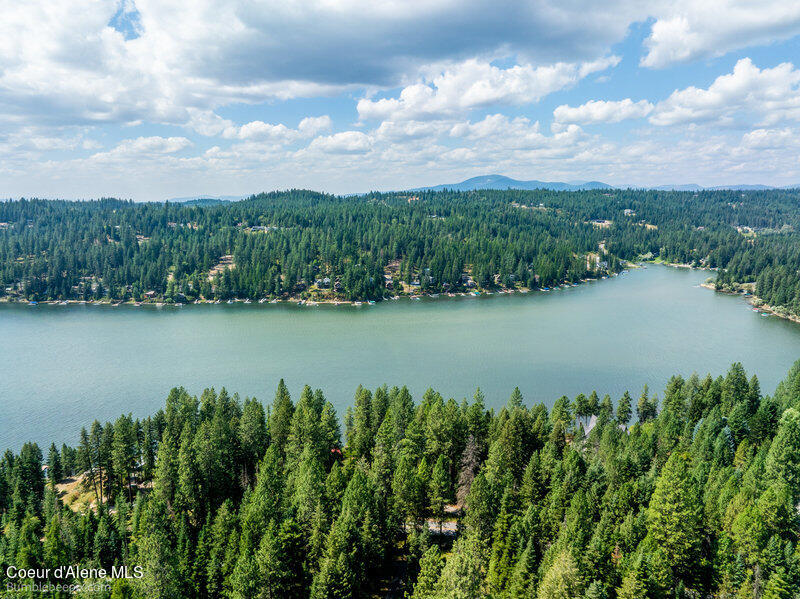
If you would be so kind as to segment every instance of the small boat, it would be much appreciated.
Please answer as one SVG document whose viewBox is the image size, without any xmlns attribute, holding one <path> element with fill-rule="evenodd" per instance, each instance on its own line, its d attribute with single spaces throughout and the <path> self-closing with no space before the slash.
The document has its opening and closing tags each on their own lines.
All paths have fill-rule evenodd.
<svg viewBox="0 0 800 599">
<path fill-rule="evenodd" d="M 246 304 L 248 304 L 252 303 L 250 299 L 245 299 L 244 302 Z"/>
<path fill-rule="evenodd" d="M 37 306 L 39 302 L 31 300 L 28 304 L 30 306 Z"/>
<path fill-rule="evenodd" d="M 355 303 L 354 301 L 352 305 L 357 306 L 361 306 L 362 304 L 362 302 L 360 301 L 356 301 Z"/>
<path fill-rule="evenodd" d="M 268 301 L 267 298 L 263 298 L 259 300 L 259 303 L 262 304 L 266 303 Z"/>
<path fill-rule="evenodd" d="M 771 314 L 764 312 L 766 313 L 762 313 L 761 315 L 762 317 L 766 317 L 770 315 Z"/>
<path fill-rule="evenodd" d="M 376 302 L 373 300 L 369 300 L 367 303 L 370 305 L 375 305 Z"/>
<path fill-rule="evenodd" d="M 278 303 L 278 299 L 276 298 L 274 299 L 269 302 L 270 304 L 274 304 Z"/>
<path fill-rule="evenodd" d="M 66 306 L 64 305 L 68 305 L 68 302 L 66 301 L 63 301 L 59 302 L 59 305 Z"/>
<path fill-rule="evenodd" d="M 476 297 L 479 296 L 480 296 L 480 292 L 476 291 L 472 291 L 474 292 L 471 292 L 471 295 Z"/>
<path fill-rule="evenodd" d="M 422 298 L 420 296 L 412 295 L 410 299 L 413 300 L 418 301 Z"/>
<path fill-rule="evenodd" d="M 233 300 L 229 299 L 228 301 L 227 299 L 227 304 L 232 304 L 234 303 Z"/>
</svg>

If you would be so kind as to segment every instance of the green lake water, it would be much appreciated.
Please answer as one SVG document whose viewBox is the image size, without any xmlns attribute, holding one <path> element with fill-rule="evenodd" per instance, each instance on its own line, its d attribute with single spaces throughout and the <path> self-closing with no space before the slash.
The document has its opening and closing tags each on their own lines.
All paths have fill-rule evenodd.
<svg viewBox="0 0 800 599">
<path fill-rule="evenodd" d="M 677 373 L 724 374 L 732 361 L 741 361 L 749 373 L 758 374 L 764 393 L 770 393 L 800 354 L 800 325 L 754 312 L 745 301 L 698 287 L 710 273 L 652 265 L 615 278 L 549 292 L 414 301 L 386 301 L 373 306 L 197 305 L 177 307 L 0 305 L 0 448 L 17 448 L 25 441 L 75 443 L 81 428 L 95 419 L 112 420 L 123 412 L 145 417 L 160 408 L 170 387 L 183 385 L 193 394 L 210 385 L 271 402 L 278 380 L 283 376 L 295 398 L 304 383 L 322 389 L 342 415 L 357 385 L 407 384 L 417 399 L 428 386 L 459 400 L 481 387 L 491 408 L 503 405 L 515 386 L 519 386 L 527 403 L 542 401 L 549 405 L 563 393 L 573 398 L 578 392 L 610 393 L 615 400 L 628 388 L 636 397 L 645 383 L 661 395 L 668 376 Z"/>
</svg>

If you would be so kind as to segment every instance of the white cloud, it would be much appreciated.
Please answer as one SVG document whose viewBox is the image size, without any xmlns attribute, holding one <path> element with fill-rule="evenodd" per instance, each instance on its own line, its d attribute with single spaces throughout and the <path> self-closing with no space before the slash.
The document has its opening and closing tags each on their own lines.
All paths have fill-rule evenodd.
<svg viewBox="0 0 800 599">
<path fill-rule="evenodd" d="M 742 138 L 741 146 L 748 149 L 781 149 L 793 146 L 797 146 L 800 141 L 800 135 L 798 132 L 788 128 L 778 129 L 762 129 L 754 130 L 745 134 Z"/>
<path fill-rule="evenodd" d="M 412 0 L 402 3 L 391 2 L 311 0 L 300 9 L 295 3 L 273 0 L 263 2 L 196 0 L 190 10 L 175 0 L 127 0 L 121 4 L 105 0 L 32 0 L 20 3 L 4 2 L 0 31 L 0 119 L 13 122 L 32 116 L 51 123 L 122 123 L 138 121 L 196 126 L 198 131 L 213 131 L 222 125 L 208 111 L 237 102 L 256 103 L 269 100 L 328 95 L 363 86 L 392 87 L 432 63 L 459 62 L 472 57 L 521 57 L 522 61 L 549 64 L 561 61 L 591 62 L 624 36 L 630 18 L 639 18 L 642 11 L 623 8 L 614 16 L 604 8 L 538 6 L 521 0 L 507 0 L 501 10 L 480 0 Z"/>
<path fill-rule="evenodd" d="M 783 63 L 773 68 L 758 69 L 749 58 L 738 60 L 732 73 L 720 76 L 706 89 L 691 86 L 682 90 L 676 90 L 666 100 L 659 102 L 649 120 L 655 125 L 670 125 L 690 123 L 715 123 L 725 125 L 735 124 L 738 117 L 752 115 L 744 120 L 751 122 L 753 114 L 761 124 L 769 125 L 788 120 L 800 119 L 800 72 L 790 63 Z"/>
<path fill-rule="evenodd" d="M 208 136 L 216 136 L 222 133 L 226 130 L 234 126 L 233 122 L 227 119 L 224 119 L 210 110 L 201 110 L 190 106 L 187 110 L 189 117 L 186 126 L 192 129 L 201 135 Z"/>
<path fill-rule="evenodd" d="M 616 55 L 585 63 L 559 63 L 547 66 L 518 65 L 505 69 L 474 59 L 450 66 L 430 80 L 406 86 L 397 97 L 372 100 L 365 98 L 358 102 L 357 109 L 361 119 L 416 120 L 463 113 L 473 109 L 497 104 L 520 105 L 534 102 L 551 93 L 568 87 L 592 73 L 617 65 L 620 59 Z"/>
<path fill-rule="evenodd" d="M 273 124 L 260 121 L 252 121 L 237 127 L 228 121 L 229 125 L 220 132 L 224 138 L 231 139 L 259 141 L 269 141 L 280 144 L 289 144 L 305 138 L 313 137 L 323 131 L 329 130 L 332 126 L 332 122 L 328 114 L 318 117 L 306 117 L 300 121 L 296 130 L 281 124 Z"/>
<path fill-rule="evenodd" d="M 374 133 L 376 138 L 392 142 L 435 138 L 441 134 L 449 130 L 451 123 L 447 121 L 420 121 L 412 120 L 399 122 L 391 121 L 383 121 L 377 128 Z"/>
<path fill-rule="evenodd" d="M 258 140 L 270 140 L 280 142 L 288 142 L 295 132 L 282 124 L 272 124 L 261 121 L 253 121 L 243 125 L 238 128 L 230 128 L 225 131 L 224 136 L 230 138 L 234 137 L 245 140 L 249 139 Z"/>
<path fill-rule="evenodd" d="M 192 142 L 184 137 L 169 137 L 151 136 L 124 140 L 107 152 L 97 153 L 91 156 L 89 160 L 96 162 L 126 160 L 132 158 L 140 159 L 173 154 L 192 146 Z"/>
<path fill-rule="evenodd" d="M 652 26 L 650 36 L 644 41 L 648 51 L 641 61 L 642 66 L 659 68 L 708 56 L 720 56 L 732 50 L 789 38 L 800 33 L 800 3 L 782 0 L 716 0 L 712 1 L 681 0 L 654 8 L 656 19 Z"/>
<path fill-rule="evenodd" d="M 628 119 L 643 118 L 653 111 L 653 104 L 645 100 L 634 102 L 629 98 L 619 101 L 611 101 L 593 100 L 576 107 L 572 107 L 568 105 L 561 105 L 556 108 L 553 113 L 555 121 L 559 123 L 578 123 L 582 124 L 601 123 L 615 123 Z"/>
<path fill-rule="evenodd" d="M 34 0 L 16 3 L 5 1 L 0 27 L 0 168 L 7 191 L 30 195 L 30 186 L 51 185 L 50 195 L 114 194 L 159 199 L 154 190 L 176 189 L 176 196 L 200 192 L 233 193 L 300 185 L 342 191 L 452 180 L 460 173 L 501 172 L 524 178 L 594 178 L 636 183 L 666 178 L 714 183 L 714 178 L 759 171 L 797 181 L 796 121 L 800 120 L 800 72 L 789 63 L 760 69 L 747 59 L 708 86 L 684 87 L 663 100 L 593 100 L 603 78 L 614 83 L 630 74 L 610 70 L 620 59 L 607 53 L 626 36 L 631 23 L 651 23 L 642 66 L 658 68 L 786 38 L 800 32 L 800 4 L 783 0 L 713 0 L 705 3 L 688 0 L 541 1 L 421 0 L 378 2 L 371 0 L 310 0 L 306 2 L 197 0 L 190 11 L 178 0 Z M 335 95 L 341 122 L 324 115 L 290 122 L 281 114 L 284 100 Z M 530 105 L 550 94 L 575 86 L 595 72 L 588 96 L 556 108 L 549 131 L 540 125 L 544 109 Z M 621 138 L 601 138 L 578 125 L 649 117 L 648 125 L 690 125 L 677 129 L 643 126 Z M 96 140 L 128 138 L 109 150 L 85 156 L 101 147 Z M 174 137 L 174 125 L 202 138 L 195 149 L 187 137 Z M 341 106 L 355 96 L 357 123 Z M 246 104 L 271 104 L 262 113 Z M 498 114 L 513 105 L 513 114 Z"/>
<path fill-rule="evenodd" d="M 360 131 L 346 131 L 327 136 L 323 136 L 315 138 L 308 147 L 308 150 L 313 151 L 332 154 L 359 154 L 367 152 L 372 148 L 373 142 L 372 138 Z"/>
<path fill-rule="evenodd" d="M 297 129 L 299 134 L 304 137 L 312 137 L 317 134 L 324 131 L 330 130 L 333 126 L 331 118 L 327 115 L 324 115 L 319 117 L 305 117 L 299 124 Z"/>
</svg>

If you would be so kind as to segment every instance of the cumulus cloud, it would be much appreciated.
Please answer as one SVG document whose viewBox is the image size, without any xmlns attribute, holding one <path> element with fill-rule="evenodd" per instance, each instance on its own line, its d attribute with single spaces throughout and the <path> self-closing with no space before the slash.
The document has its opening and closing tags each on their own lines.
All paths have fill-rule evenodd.
<svg viewBox="0 0 800 599">
<path fill-rule="evenodd" d="M 331 130 L 333 124 L 331 119 L 327 114 L 319 117 L 305 117 L 299 124 L 297 129 L 299 134 L 304 137 L 311 137 L 323 131 Z"/>
<path fill-rule="evenodd" d="M 732 73 L 720 76 L 707 88 L 688 87 L 674 92 L 666 99 L 658 103 L 649 121 L 657 125 L 667 125 L 714 122 L 725 125 L 735 124 L 737 117 L 743 113 L 754 115 L 762 124 L 769 125 L 788 120 L 800 119 L 800 72 L 790 63 L 782 63 L 773 68 L 759 69 L 748 57 L 737 62 Z"/>
<path fill-rule="evenodd" d="M 308 150 L 315 152 L 334 154 L 359 154 L 367 152 L 371 149 L 373 142 L 372 138 L 360 131 L 346 131 L 327 136 L 321 136 L 314 139 L 309 145 Z"/>
<path fill-rule="evenodd" d="M 800 32 L 800 5 L 782 0 L 767 0 L 756 4 L 742 0 L 720 0 L 712 3 L 614 0 L 605 3 L 504 0 L 493 4 L 478 0 L 412 0 L 403 3 L 366 0 L 311 0 L 299 11 L 295 3 L 275 0 L 254 3 L 243 0 L 196 0 L 189 11 L 178 0 L 69 0 L 59 3 L 43 0 L 5 4 L 0 29 L 0 119 L 10 123 L 35 116 L 42 125 L 145 122 L 187 125 L 202 135 L 214 135 L 226 126 L 211 111 L 230 104 L 329 95 L 366 86 L 385 89 L 408 83 L 434 64 L 458 64 L 440 82 L 423 82 L 423 87 L 407 87 L 406 95 L 383 103 L 364 103 L 364 118 L 381 118 L 405 107 L 411 113 L 459 107 L 449 91 L 464 92 L 464 106 L 531 101 L 586 74 L 565 72 L 563 65 L 591 65 L 626 36 L 630 24 L 654 18 L 642 65 L 656 67 L 749 45 L 781 39 Z M 513 57 L 519 64 L 513 68 L 492 70 L 489 61 Z M 475 85 L 469 84 L 469 76 L 480 77 Z"/>
<path fill-rule="evenodd" d="M 641 118 L 646 116 L 654 109 L 653 104 L 645 100 L 634 102 L 629 98 L 619 101 L 613 101 L 593 100 L 576 107 L 565 105 L 558 106 L 553 113 L 555 121 L 559 123 L 577 123 L 581 124 L 604 123 L 616 123 L 623 120 Z"/>
<path fill-rule="evenodd" d="M 654 9 L 656 19 L 651 28 L 651 33 L 645 41 L 647 52 L 641 59 L 641 65 L 648 67 L 659 68 L 708 56 L 720 56 L 734 49 L 786 39 L 800 33 L 800 3 L 781 0 L 761 0 L 757 2 L 746 0 L 720 0 L 701 2 L 694 0 L 680 0 Z"/>
<path fill-rule="evenodd" d="M 789 128 L 777 129 L 761 129 L 754 130 L 743 135 L 741 144 L 743 148 L 754 149 L 778 149 L 785 148 L 789 146 L 797 146 L 800 141 L 800 135 L 795 131 Z"/>
<path fill-rule="evenodd" d="M 483 61 L 472 59 L 449 67 L 429 81 L 416 83 L 405 87 L 396 98 L 386 98 L 375 100 L 364 98 L 358 102 L 357 109 L 361 119 L 414 120 L 462 113 L 473 109 L 497 104 L 520 105 L 534 102 L 551 93 L 572 85 L 592 73 L 604 70 L 619 63 L 620 57 L 608 56 L 591 62 L 581 63 L 558 63 L 546 66 L 517 65 L 504 69 Z"/>
<path fill-rule="evenodd" d="M 234 123 L 228 119 L 224 119 L 210 110 L 203 110 L 192 107 L 188 107 L 187 111 L 189 119 L 185 125 L 189 128 L 204 136 L 216 136 L 233 127 Z"/>
<path fill-rule="evenodd" d="M 289 144 L 305 138 L 313 137 L 323 131 L 329 130 L 332 126 L 332 122 L 328 114 L 318 117 L 306 117 L 302 119 L 296 129 L 290 128 L 283 124 L 271 124 L 259 120 L 249 122 L 240 126 L 236 126 L 230 123 L 220 131 L 222 137 L 229 139 L 260 141 L 269 141 L 280 144 Z"/>
<path fill-rule="evenodd" d="M 52 122 L 132 122 L 140 119 L 158 123 L 185 124 L 192 119 L 208 132 L 198 113 L 233 103 L 328 95 L 359 86 L 393 87 L 431 63 L 460 61 L 477 56 L 519 55 L 523 60 L 550 63 L 567 60 L 592 61 L 625 35 L 628 21 L 642 13 L 622 7 L 620 12 L 594 9 L 590 18 L 584 6 L 558 7 L 515 0 L 504 0 L 501 7 L 478 0 L 414 0 L 402 3 L 349 0 L 343 2 L 311 1 L 298 10 L 296 4 L 273 0 L 262 2 L 199 0 L 188 10 L 176 0 L 126 0 L 122 4 L 97 0 L 69 0 L 61 3 L 35 0 L 6 4 L 0 24 L 0 118 L 14 120 L 30 114 Z"/>
<path fill-rule="evenodd" d="M 96 153 L 89 158 L 93 161 L 113 161 L 134 158 L 138 159 L 173 154 L 192 146 L 192 142 L 184 137 L 169 137 L 151 136 L 124 140 L 107 152 Z"/>
<path fill-rule="evenodd" d="M 800 72 L 790 64 L 741 62 L 710 85 L 680 88 L 666 98 L 594 100 L 602 89 L 601 75 L 614 82 L 629 74 L 610 70 L 621 60 L 608 54 L 636 22 L 649 29 L 640 67 L 659 68 L 790 37 L 800 32 L 800 5 L 782 0 L 647 1 L 569 2 L 514 0 L 409 0 L 403 3 L 368 0 L 308 0 L 300 10 L 294 1 L 197 0 L 189 10 L 178 0 L 32 0 L 4 5 L 0 28 L 0 168 L 7 190 L 29 194 L 30 181 L 71 187 L 70 195 L 133 193 L 148 187 L 178 190 L 175 196 L 210 191 L 244 193 L 255 189 L 306 185 L 347 192 L 384 185 L 398 189 L 415 179 L 452 180 L 462 172 L 504 172 L 524 178 L 596 178 L 635 183 L 662 176 L 668 163 L 674 181 L 737 172 L 745 176 L 764 154 L 779 176 L 797 180 L 798 160 L 791 139 L 800 116 Z M 576 86 L 589 77 L 592 84 L 587 96 L 555 108 L 551 127 L 544 125 L 552 107 L 535 106 L 545 96 Z M 620 137 L 601 138 L 580 126 L 646 118 L 648 125 Z M 287 103 L 317 106 L 335 94 L 335 119 L 313 115 L 291 123 L 284 115 L 308 112 Z M 102 152 L 94 139 L 127 139 Z M 680 143 L 676 143 L 669 125 L 682 125 Z M 697 139 L 687 139 L 695 125 L 705 125 Z M 178 126 L 188 137 L 174 137 Z M 133 133 L 129 125 L 145 125 Z"/>
</svg>

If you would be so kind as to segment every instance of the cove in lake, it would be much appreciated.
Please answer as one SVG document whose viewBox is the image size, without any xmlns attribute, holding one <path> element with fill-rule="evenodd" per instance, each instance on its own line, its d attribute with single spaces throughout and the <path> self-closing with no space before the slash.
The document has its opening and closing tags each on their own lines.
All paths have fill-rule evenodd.
<svg viewBox="0 0 800 599">
<path fill-rule="evenodd" d="M 283 377 L 296 399 L 303 384 L 320 387 L 342 416 L 357 386 L 408 385 L 417 400 L 428 386 L 457 399 L 471 396 L 478 385 L 484 391 L 488 408 L 503 406 L 515 385 L 520 387 L 527 404 L 544 401 L 549 407 L 558 396 L 595 390 L 616 400 L 627 388 L 636 397 L 645 383 L 660 394 L 672 374 L 725 374 L 731 362 L 742 361 L 749 374 L 757 373 L 764 393 L 771 393 L 800 354 L 800 324 L 760 315 L 741 299 L 698 287 L 710 273 L 653 265 L 618 277 L 554 291 L 475 298 L 440 298 L 435 300 L 384 302 L 374 306 L 200 305 L 161 309 L 126 306 L 0 306 L 0 448 L 18 448 L 24 441 L 76 443 L 80 429 L 96 418 L 103 422 L 129 412 L 141 418 L 161 408 L 169 388 L 183 385 L 193 394 L 210 385 L 271 402 L 279 379 Z"/>
</svg>

